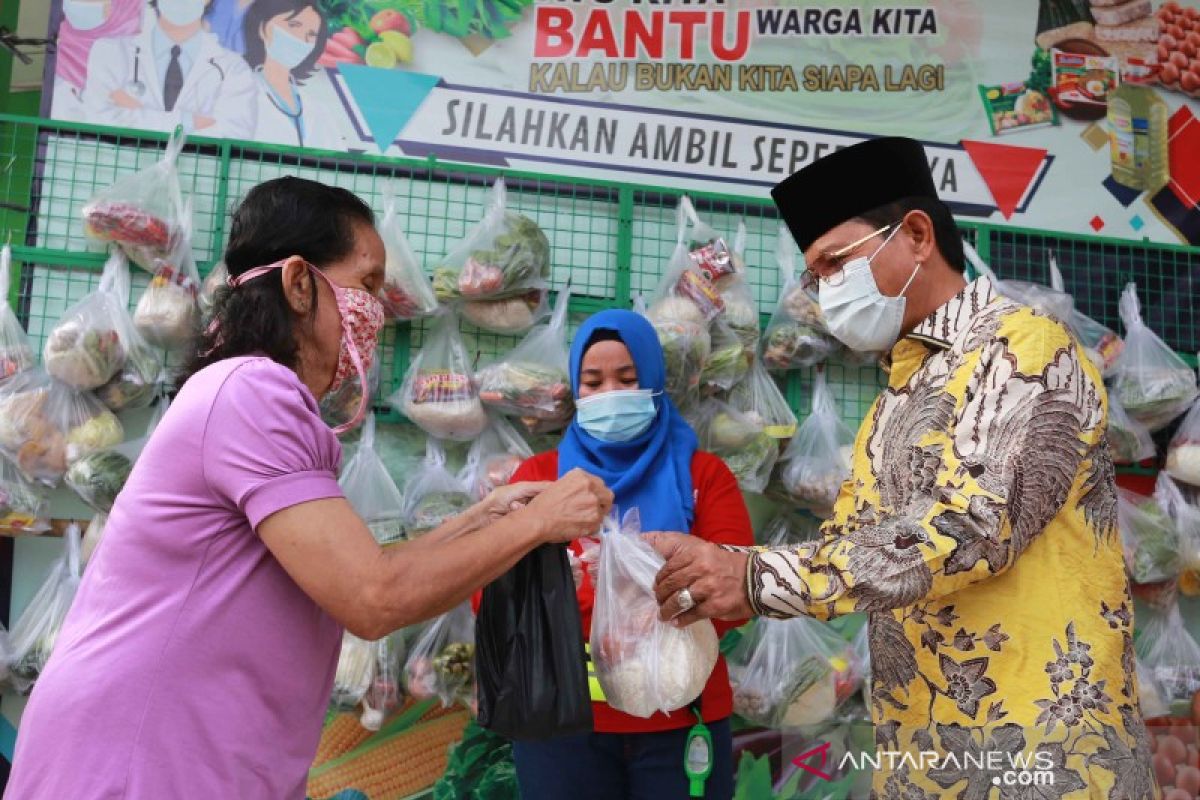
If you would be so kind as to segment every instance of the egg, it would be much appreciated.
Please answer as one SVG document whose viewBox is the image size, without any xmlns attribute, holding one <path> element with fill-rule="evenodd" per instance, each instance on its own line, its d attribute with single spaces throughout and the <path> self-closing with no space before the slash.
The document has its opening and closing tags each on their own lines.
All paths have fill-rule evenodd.
<svg viewBox="0 0 1200 800">
<path fill-rule="evenodd" d="M 1196 744 L 1197 740 L 1197 728 L 1186 718 L 1177 724 L 1172 726 L 1170 730 L 1171 735 L 1176 738 L 1186 746 Z"/>
<path fill-rule="evenodd" d="M 1200 9 L 1190 6 L 1183 9 L 1183 15 L 1192 21 L 1200 20 Z"/>
<path fill-rule="evenodd" d="M 1159 73 L 1159 78 L 1162 83 L 1166 85 L 1173 85 L 1180 80 L 1181 73 L 1179 68 L 1173 62 L 1168 62 L 1163 65 Z"/>
<path fill-rule="evenodd" d="M 1176 15 L 1164 8 L 1159 11 L 1158 16 L 1161 26 L 1165 28 L 1176 23 Z"/>
<path fill-rule="evenodd" d="M 1169 63 L 1177 67 L 1178 70 L 1182 71 L 1188 69 L 1190 59 L 1181 52 L 1172 52 L 1169 59 Z"/>
<path fill-rule="evenodd" d="M 1156 778 L 1160 786 L 1168 786 L 1173 785 L 1175 778 L 1176 771 L 1174 763 L 1162 753 L 1158 753 L 1152 758 L 1152 763 Z"/>
<path fill-rule="evenodd" d="M 1186 42 L 1190 42 L 1195 46 L 1200 47 L 1200 32 L 1194 30 L 1189 32 L 1185 40 Z"/>
<path fill-rule="evenodd" d="M 1166 30 L 1168 34 L 1178 40 L 1185 38 L 1186 33 L 1180 25 L 1176 24 L 1171 24 L 1166 26 Z"/>
<path fill-rule="evenodd" d="M 1187 745 L 1187 751 L 1186 764 L 1199 768 L 1200 768 L 1200 754 L 1196 745 Z"/>
<path fill-rule="evenodd" d="M 1182 789 L 1174 788 L 1165 792 L 1163 796 L 1163 800 L 1195 800 L 1195 796 Z"/>
<path fill-rule="evenodd" d="M 1197 47 L 1192 41 L 1185 41 L 1180 46 L 1179 51 L 1190 59 L 1195 58 L 1197 53 Z"/>
<path fill-rule="evenodd" d="M 1176 50 L 1179 45 L 1179 41 L 1174 37 L 1168 34 L 1164 34 L 1159 41 L 1159 45 L 1166 48 L 1168 52 Z"/>
<path fill-rule="evenodd" d="M 1190 93 L 1200 91 L 1200 74 L 1192 71 L 1181 74 L 1180 85 L 1183 91 Z"/>
<path fill-rule="evenodd" d="M 1179 13 L 1182 9 L 1180 3 L 1175 0 L 1167 0 L 1169 1 L 1164 3 L 1161 10 L 1173 13 Z"/>
<path fill-rule="evenodd" d="M 1186 757 L 1186 746 L 1176 735 L 1169 735 L 1164 737 L 1160 737 L 1158 754 L 1164 756 L 1174 764 L 1182 763 Z"/>
<path fill-rule="evenodd" d="M 1175 782 L 1175 786 L 1186 791 L 1193 797 L 1200 795 L 1200 770 L 1192 766 L 1181 766 L 1176 769 Z"/>
</svg>

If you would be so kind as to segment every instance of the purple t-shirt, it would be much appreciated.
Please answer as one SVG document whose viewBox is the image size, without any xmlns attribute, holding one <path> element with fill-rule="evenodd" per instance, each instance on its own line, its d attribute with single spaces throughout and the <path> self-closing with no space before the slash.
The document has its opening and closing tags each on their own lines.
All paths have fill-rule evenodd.
<svg viewBox="0 0 1200 800">
<path fill-rule="evenodd" d="M 239 358 L 208 367 L 189 380 L 151 438 L 110 516 L 104 539 L 86 569 L 77 598 L 21 721 L 7 796 L 23 800 L 211 798 L 267 799 L 303 798 L 307 772 L 316 749 L 336 667 L 342 629 L 291 580 L 254 531 L 272 513 L 303 502 L 343 496 L 336 479 L 341 457 L 340 443 L 319 416 L 314 398 L 292 371 L 265 358 Z"/>
</svg>

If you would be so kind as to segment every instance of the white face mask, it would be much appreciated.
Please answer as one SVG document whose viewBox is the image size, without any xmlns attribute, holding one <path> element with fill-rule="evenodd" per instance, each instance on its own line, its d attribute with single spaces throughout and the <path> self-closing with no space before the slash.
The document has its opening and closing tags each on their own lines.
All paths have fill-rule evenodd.
<svg viewBox="0 0 1200 800">
<path fill-rule="evenodd" d="M 79 31 L 88 31 L 93 30 L 103 24 L 106 18 L 105 3 L 85 0 L 63 0 L 63 11 L 66 18 L 73 28 Z"/>
<path fill-rule="evenodd" d="M 915 278 L 920 266 L 918 262 L 898 297 L 889 297 L 880 292 L 871 269 L 871 262 L 901 228 L 897 225 L 872 256 L 854 259 L 843 266 L 843 280 L 837 287 L 819 283 L 819 304 L 830 332 L 848 347 L 857 352 L 887 351 L 897 342 L 902 328 L 906 302 L 904 295 Z"/>
<path fill-rule="evenodd" d="M 158 0 L 158 10 L 162 16 L 174 25 L 182 27 L 195 23 L 202 17 L 205 9 L 205 0 Z"/>
<path fill-rule="evenodd" d="M 266 48 L 268 55 L 289 70 L 293 69 L 303 62 L 310 56 L 315 46 L 315 41 L 308 42 L 293 35 L 287 31 L 281 25 L 272 25 L 271 39 Z"/>
</svg>

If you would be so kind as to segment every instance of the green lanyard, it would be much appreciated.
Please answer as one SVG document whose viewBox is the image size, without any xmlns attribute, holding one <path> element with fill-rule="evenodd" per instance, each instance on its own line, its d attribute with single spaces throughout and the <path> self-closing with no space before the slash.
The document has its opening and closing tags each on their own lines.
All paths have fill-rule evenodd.
<svg viewBox="0 0 1200 800">
<path fill-rule="evenodd" d="M 691 798 L 703 798 L 705 794 L 705 784 L 713 769 L 713 743 L 711 733 L 705 724 L 697 706 L 692 706 L 699 722 L 691 728 L 686 738 L 684 768 L 689 781 Z"/>
</svg>

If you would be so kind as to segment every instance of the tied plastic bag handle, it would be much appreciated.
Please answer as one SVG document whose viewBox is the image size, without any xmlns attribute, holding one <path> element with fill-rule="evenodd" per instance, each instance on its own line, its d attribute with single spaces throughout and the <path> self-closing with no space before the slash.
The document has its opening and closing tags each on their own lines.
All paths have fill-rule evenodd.
<svg viewBox="0 0 1200 800">
<path fill-rule="evenodd" d="M 359 446 L 368 450 L 375 450 L 375 432 L 376 424 L 374 412 L 367 413 L 367 415 L 362 427 L 360 442 Z"/>
<path fill-rule="evenodd" d="M 689 209 L 691 215 L 697 219 L 695 210 L 689 197 L 684 194 L 680 200 L 676 210 L 677 230 L 677 237 L 676 250 L 685 247 L 685 241 L 688 225 Z"/>
<path fill-rule="evenodd" d="M 0 304 L 6 304 L 8 301 L 11 279 L 10 275 L 12 256 L 12 252 L 10 244 L 6 243 L 0 250 Z"/>
<path fill-rule="evenodd" d="M 488 215 L 495 214 L 502 214 L 507 206 L 507 189 L 505 180 L 501 177 L 496 180 L 492 186 L 488 202 L 487 211 Z"/>
<path fill-rule="evenodd" d="M 648 309 L 646 300 L 644 294 L 638 293 L 633 299 L 633 311 L 638 314 L 644 317 L 648 315 Z"/>
<path fill-rule="evenodd" d="M 1065 284 L 1063 276 L 1058 266 L 1057 260 L 1054 252 L 1052 250 L 1049 255 L 1049 263 L 1050 285 L 1052 289 L 1058 292 L 1065 292 Z"/>
<path fill-rule="evenodd" d="M 977 273 L 977 277 L 986 277 L 993 281 L 997 281 L 997 276 L 979 254 L 970 242 L 965 239 L 963 241 L 964 253 L 972 267 Z"/>
<path fill-rule="evenodd" d="M 781 286 L 788 287 L 796 281 L 796 246 L 794 240 L 785 225 L 780 223 L 776 240 L 775 255 L 781 281 Z"/>
<path fill-rule="evenodd" d="M 446 462 L 446 458 L 444 449 L 439 441 L 433 437 L 427 437 L 425 460 L 427 464 L 436 467 L 444 467 Z"/>
<path fill-rule="evenodd" d="M 103 269 L 99 286 L 100 291 L 110 293 L 114 296 L 123 309 L 127 309 L 131 291 L 131 278 L 127 258 L 124 253 L 116 244 L 109 246 L 109 256 Z"/>
<path fill-rule="evenodd" d="M 81 530 L 77 523 L 70 523 L 64 535 L 66 563 L 69 577 L 77 581 L 81 578 L 82 571 L 81 547 L 82 539 Z"/>
<path fill-rule="evenodd" d="M 1129 330 L 1139 327 L 1145 327 L 1140 309 L 1140 302 L 1137 292 L 1137 286 L 1135 282 L 1128 282 L 1119 301 L 1119 314 L 1126 327 L 1128 336 Z"/>
<path fill-rule="evenodd" d="M 827 380 L 824 364 L 816 366 L 813 389 L 812 412 L 815 415 L 819 414 L 823 415 L 836 412 L 835 401 Z"/>
<path fill-rule="evenodd" d="M 571 281 L 569 280 L 557 297 L 554 309 L 548 327 L 556 336 L 561 334 L 566 328 L 566 323 L 568 314 L 571 291 Z"/>
<path fill-rule="evenodd" d="M 748 232 L 746 224 L 744 219 L 739 219 L 738 225 L 735 234 L 732 251 L 735 254 L 739 257 L 743 257 L 747 246 Z"/>
<path fill-rule="evenodd" d="M 397 194 L 395 181 L 386 181 L 382 188 L 382 196 L 384 211 L 384 221 L 389 220 L 397 214 Z"/>
</svg>

